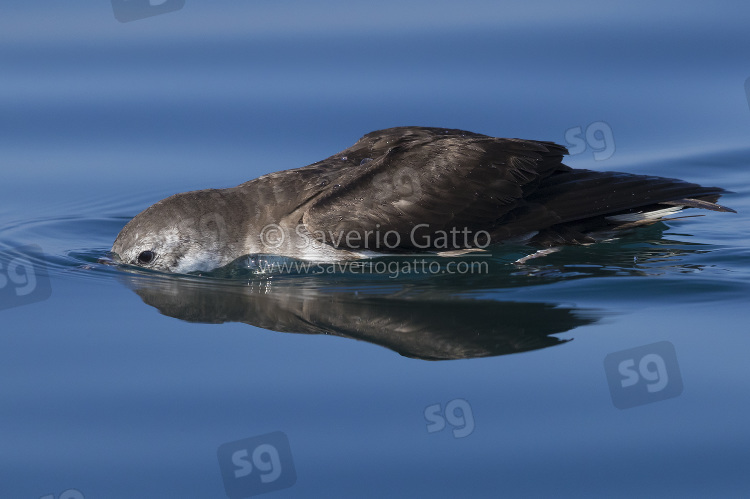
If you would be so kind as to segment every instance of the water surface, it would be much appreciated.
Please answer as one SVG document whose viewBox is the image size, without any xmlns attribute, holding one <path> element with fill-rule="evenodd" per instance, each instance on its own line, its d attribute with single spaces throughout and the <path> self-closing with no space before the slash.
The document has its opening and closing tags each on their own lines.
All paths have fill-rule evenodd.
<svg viewBox="0 0 750 499">
<path fill-rule="evenodd" d="M 747 491 L 749 319 L 750 114 L 746 93 L 747 13 L 697 3 L 602 5 L 596 3 L 502 6 L 489 2 L 387 2 L 377 5 L 187 1 L 181 10 L 126 23 L 116 21 L 111 4 L 10 2 L 0 22 L 0 166 L 0 272 L 5 278 L 0 311 L 1 495 L 11 497 L 224 497 L 236 493 L 223 482 L 220 448 L 260 436 L 280 448 L 279 477 L 268 489 L 238 481 L 237 489 L 282 497 L 485 496 L 741 496 Z M 443 272 L 414 275 L 334 273 L 174 277 L 125 270 L 101 263 L 122 225 L 150 204 L 179 191 L 235 185 L 268 172 L 310 164 L 348 146 L 367 131 L 397 125 L 453 126 L 491 135 L 553 140 L 572 148 L 569 166 L 675 177 L 731 190 L 721 202 L 737 210 L 656 224 L 600 245 L 569 248 L 519 266 L 512 261 L 532 251 L 524 247 L 500 248 L 481 258 L 487 271 L 458 274 Z M 38 271 L 37 289 L 26 302 L 17 295 L 26 279 L 19 258 Z M 266 453 L 248 476 L 253 480 L 274 463 Z M 636 376 L 635 393 L 610 388 L 628 376 Z M 275 432 L 282 432 L 290 447 L 283 450 Z"/>
</svg>

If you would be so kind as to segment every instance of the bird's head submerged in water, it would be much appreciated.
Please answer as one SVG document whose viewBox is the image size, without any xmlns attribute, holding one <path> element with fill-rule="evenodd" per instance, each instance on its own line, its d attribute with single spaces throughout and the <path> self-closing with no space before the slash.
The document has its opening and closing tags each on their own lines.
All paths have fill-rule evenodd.
<svg viewBox="0 0 750 499">
<path fill-rule="evenodd" d="M 225 265 L 235 259 L 231 252 L 232 245 L 228 233 L 227 221 L 223 215 L 221 193 L 215 189 L 178 194 L 165 199 L 151 206 L 132 219 L 121 231 L 113 244 L 112 251 L 120 263 L 133 265 L 154 270 L 181 273 L 210 270 Z M 212 205 L 216 209 L 206 210 L 206 204 Z"/>
</svg>

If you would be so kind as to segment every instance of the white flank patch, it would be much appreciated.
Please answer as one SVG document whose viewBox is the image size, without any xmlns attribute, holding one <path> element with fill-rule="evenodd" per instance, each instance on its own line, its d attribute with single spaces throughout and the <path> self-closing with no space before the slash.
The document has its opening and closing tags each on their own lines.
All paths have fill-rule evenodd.
<svg viewBox="0 0 750 499">
<path fill-rule="evenodd" d="M 684 207 L 680 206 L 670 206 L 670 207 L 653 211 L 633 213 L 617 215 L 605 217 L 607 220 L 615 222 L 635 222 L 645 220 L 655 220 L 680 211 Z"/>
<path fill-rule="evenodd" d="M 552 247 L 548 248 L 539 250 L 534 253 L 518 259 L 512 263 L 516 264 L 521 265 L 532 259 L 543 257 L 550 254 L 560 251 L 562 249 L 559 247 Z"/>
</svg>

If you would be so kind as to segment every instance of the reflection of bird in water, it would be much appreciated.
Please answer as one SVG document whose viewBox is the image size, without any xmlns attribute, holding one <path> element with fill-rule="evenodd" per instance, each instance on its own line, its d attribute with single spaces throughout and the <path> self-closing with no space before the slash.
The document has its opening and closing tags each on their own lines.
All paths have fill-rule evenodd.
<svg viewBox="0 0 750 499">
<path fill-rule="evenodd" d="M 449 254 L 478 250 L 495 243 L 517 242 L 545 248 L 571 244 L 586 244 L 611 236 L 612 231 L 651 223 L 665 219 L 684 208 L 732 211 L 715 203 L 724 190 L 666 178 L 631 174 L 573 169 L 560 163 L 567 149 L 551 142 L 496 138 L 459 130 L 417 127 L 401 127 L 372 132 L 346 150 L 306 167 L 273 173 L 232 188 L 204 190 L 178 194 L 161 201 L 139 214 L 124 227 L 111 248 L 121 262 L 172 272 L 206 271 L 223 266 L 246 254 L 272 254 L 318 261 L 357 259 L 385 253 L 422 252 Z"/>
<path fill-rule="evenodd" d="M 146 303 L 158 309 L 162 314 L 187 321 L 208 323 L 241 322 L 280 332 L 333 335 L 360 340 L 389 348 L 404 356 L 428 360 L 461 359 L 494 356 L 534 350 L 566 342 L 553 336 L 598 321 L 597 313 L 548 303 L 502 302 L 490 300 L 459 299 L 449 296 L 436 299 L 432 297 L 399 298 L 394 295 L 362 291 L 320 290 L 313 287 L 302 287 L 296 279 L 286 283 L 259 281 L 247 286 L 239 286 L 205 279 L 173 278 L 156 279 L 139 276 L 127 276 L 127 283 Z"/>
</svg>

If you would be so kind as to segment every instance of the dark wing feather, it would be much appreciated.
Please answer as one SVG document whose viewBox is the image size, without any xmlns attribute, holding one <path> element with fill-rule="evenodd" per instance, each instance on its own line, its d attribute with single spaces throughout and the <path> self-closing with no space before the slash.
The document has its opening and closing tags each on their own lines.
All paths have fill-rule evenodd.
<svg viewBox="0 0 750 499">
<path fill-rule="evenodd" d="M 599 172 L 581 169 L 577 169 L 549 177 L 529 199 L 529 203 L 542 203 L 557 213 L 563 223 L 582 218 L 615 213 L 621 211 L 684 198 L 708 196 L 725 193 L 723 189 L 716 187 L 706 187 L 676 179 L 616 172 Z"/>
<path fill-rule="evenodd" d="M 582 169 L 571 169 L 570 171 L 557 173 L 545 179 L 527 199 L 527 203 L 507 215 L 493 233 L 496 241 L 519 236 L 534 230 L 542 230 L 556 226 L 561 230 L 575 228 L 574 235 L 601 229 L 606 225 L 613 226 L 603 217 L 630 212 L 657 209 L 659 204 L 677 204 L 686 206 L 710 208 L 719 211 L 734 211 L 711 202 L 691 200 L 681 203 L 672 202 L 689 198 L 701 198 L 713 202 L 726 191 L 718 187 L 706 187 L 676 179 L 616 172 L 599 172 Z M 581 242 L 572 240 L 564 242 Z"/>
<path fill-rule="evenodd" d="M 542 180 L 555 172 L 569 170 L 560 161 L 566 149 L 550 142 L 494 138 L 464 131 L 409 127 L 374 132 L 365 136 L 352 147 L 312 166 L 331 171 L 331 184 L 312 202 L 301 219 L 311 233 L 358 234 L 363 238 L 355 248 L 341 240 L 338 246 L 353 249 L 379 249 L 377 231 L 394 231 L 399 234 L 400 249 L 414 248 L 411 232 L 417 224 L 427 224 L 418 232 L 420 244 L 425 240 L 423 236 L 453 229 L 475 232 L 493 226 L 502 216 L 524 204 L 523 198 L 535 189 Z M 357 168 L 338 168 L 338 163 L 361 162 Z"/>
<path fill-rule="evenodd" d="M 728 211 L 732 210 L 713 204 L 725 190 L 715 187 L 705 187 L 675 179 L 623 173 L 571 169 L 561 163 L 565 148 L 551 142 L 495 138 L 462 130 L 419 127 L 399 127 L 368 133 L 350 147 L 326 159 L 302 168 L 273 173 L 239 186 L 251 192 L 258 205 L 256 217 L 275 221 L 274 214 L 285 213 L 294 223 L 303 222 L 312 236 L 344 249 L 457 249 L 414 247 L 414 239 L 424 242 L 425 236 L 452 229 L 491 232 L 493 243 L 539 231 L 541 239 L 548 232 L 550 241 L 564 243 L 591 242 L 587 233 L 616 225 L 605 217 L 634 211 L 658 209 L 660 203 Z M 382 248 L 378 232 L 395 231 L 399 236 L 400 247 Z M 349 244 L 341 235 L 356 233 L 363 237 Z M 427 224 L 416 232 L 412 239 L 412 230 L 418 224 Z"/>
<path fill-rule="evenodd" d="M 280 213 L 292 213 L 301 208 L 305 209 L 318 198 L 337 195 L 341 186 L 364 174 L 370 162 L 383 157 L 393 148 L 404 145 L 408 146 L 427 141 L 439 136 L 466 137 L 490 137 L 462 130 L 422 127 L 395 127 L 387 129 L 370 132 L 358 140 L 354 145 L 318 162 L 299 168 L 270 173 L 242 184 L 238 188 L 246 191 L 255 198 L 261 197 L 259 206 L 269 208 L 265 211 Z"/>
</svg>

